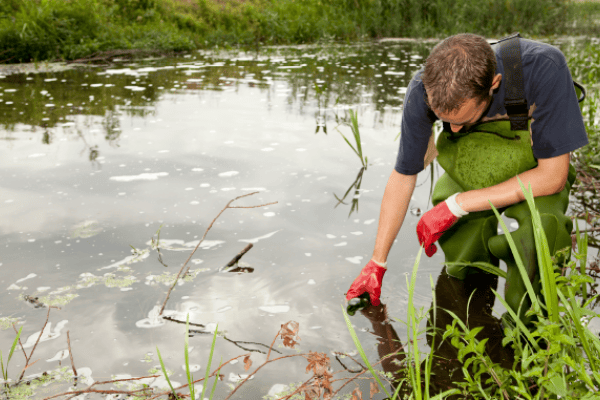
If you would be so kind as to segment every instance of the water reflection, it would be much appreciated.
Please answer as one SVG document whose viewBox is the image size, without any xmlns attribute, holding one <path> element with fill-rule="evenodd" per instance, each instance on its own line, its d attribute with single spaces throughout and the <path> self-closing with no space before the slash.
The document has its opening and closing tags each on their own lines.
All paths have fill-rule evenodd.
<svg viewBox="0 0 600 400">
<path fill-rule="evenodd" d="M 503 332 L 500 320 L 491 314 L 495 298 L 492 290 L 497 288 L 498 276 L 482 273 L 471 275 L 462 281 L 449 276 L 444 268 L 436 283 L 434 296 L 437 309 L 430 311 L 427 326 L 427 344 L 433 347 L 434 359 L 431 372 L 431 395 L 436 395 L 454 387 L 453 382 L 464 381 L 463 366 L 458 360 L 458 349 L 451 344 L 450 338 L 444 340 L 443 335 L 447 327 L 453 324 L 452 312 L 471 330 L 478 327 L 483 329 L 475 336 L 480 342 L 486 339 L 485 350 L 493 362 L 505 368 L 512 368 L 514 355 L 511 348 L 502 346 Z M 378 338 L 377 351 L 382 362 L 383 369 L 393 375 L 396 383 L 408 378 L 398 367 L 406 362 L 403 346 L 396 331 L 390 322 L 386 305 L 382 304 L 378 307 L 370 306 L 360 312 L 372 323 L 372 331 Z M 407 389 L 401 389 L 401 393 L 408 396 L 411 392 Z M 425 370 L 425 360 L 420 369 Z M 431 325 L 432 320 L 436 329 Z"/>
</svg>

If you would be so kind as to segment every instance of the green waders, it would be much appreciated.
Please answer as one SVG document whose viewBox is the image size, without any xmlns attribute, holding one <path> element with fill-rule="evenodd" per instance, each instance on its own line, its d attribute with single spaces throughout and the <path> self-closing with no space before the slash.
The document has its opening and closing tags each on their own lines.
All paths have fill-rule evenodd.
<svg viewBox="0 0 600 400">
<path fill-rule="evenodd" d="M 509 121 L 495 121 L 478 125 L 472 132 L 462 133 L 442 132 L 437 140 L 438 160 L 445 172 L 439 179 L 435 187 L 432 200 L 434 206 L 455 193 L 493 186 L 535 167 L 537 163 L 532 151 L 529 131 L 511 131 Z M 498 235 L 498 221 L 492 210 L 473 212 L 462 218 L 438 240 L 445 255 L 446 262 L 468 262 L 483 261 L 498 266 L 501 259 L 507 264 L 507 276 L 505 288 L 505 300 L 517 314 L 522 301 L 520 320 L 530 322 L 523 316 L 531 303 L 526 294 L 526 289 L 505 235 Z M 575 179 L 575 169 L 570 165 L 568 180 L 563 190 L 557 194 L 535 198 L 535 204 L 541 215 L 542 224 L 548 239 L 549 249 L 552 254 L 563 248 L 571 248 L 572 221 L 565 214 L 568 204 L 571 186 Z M 540 283 L 531 216 L 527 203 L 524 201 L 499 210 L 503 214 L 518 221 L 518 229 L 511 234 L 536 293 L 540 293 Z M 448 274 L 463 281 L 473 268 L 463 266 L 447 267 Z"/>
</svg>

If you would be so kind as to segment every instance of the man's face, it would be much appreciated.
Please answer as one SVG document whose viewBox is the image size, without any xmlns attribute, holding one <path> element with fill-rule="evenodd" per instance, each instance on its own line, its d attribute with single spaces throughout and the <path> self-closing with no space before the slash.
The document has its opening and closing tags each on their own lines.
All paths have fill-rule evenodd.
<svg viewBox="0 0 600 400">
<path fill-rule="evenodd" d="M 467 129 L 481 119 L 485 111 L 488 107 L 492 99 L 491 95 L 489 100 L 481 102 L 475 99 L 470 99 L 464 102 L 462 106 L 457 110 L 451 113 L 438 112 L 434 111 L 438 118 L 445 122 L 449 123 L 453 132 L 458 132 L 465 126 Z"/>
</svg>

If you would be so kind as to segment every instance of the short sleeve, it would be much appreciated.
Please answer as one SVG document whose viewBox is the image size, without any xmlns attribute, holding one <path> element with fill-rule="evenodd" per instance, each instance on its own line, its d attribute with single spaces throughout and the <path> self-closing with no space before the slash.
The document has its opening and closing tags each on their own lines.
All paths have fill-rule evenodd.
<svg viewBox="0 0 600 400">
<path fill-rule="evenodd" d="M 559 156 L 570 152 L 588 144 L 588 138 L 570 72 L 566 62 L 558 66 L 554 63 L 544 71 L 546 79 L 540 80 L 538 88 L 534 88 L 533 93 L 535 108 L 532 114 L 532 122 L 531 126 L 534 156 L 541 159 Z"/>
<path fill-rule="evenodd" d="M 400 145 L 395 166 L 395 170 L 399 173 L 406 175 L 414 175 L 420 172 L 424 169 L 424 158 L 427 150 L 429 139 L 432 133 L 432 128 L 434 120 L 431 113 L 425 102 L 424 97 L 425 93 L 423 85 L 420 79 L 420 71 L 411 79 L 405 95 L 401 126 Z"/>
</svg>

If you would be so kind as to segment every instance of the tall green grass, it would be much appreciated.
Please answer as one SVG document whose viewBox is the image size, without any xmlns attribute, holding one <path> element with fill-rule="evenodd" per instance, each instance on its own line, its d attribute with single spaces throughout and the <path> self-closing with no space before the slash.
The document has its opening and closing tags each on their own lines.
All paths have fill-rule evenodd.
<svg viewBox="0 0 600 400">
<path fill-rule="evenodd" d="M 518 29 L 525 35 L 547 35 L 564 33 L 568 23 L 565 17 L 569 5 L 566 0 L 487 0 L 483 3 L 473 0 L 460 0 L 453 2 L 438 0 L 178 0 L 87 0 L 67 1 L 45 0 L 3 0 L 0 4 L 0 62 L 18 62 L 60 59 L 76 59 L 100 52 L 118 49 L 140 49 L 164 51 L 183 51 L 217 45 L 253 47 L 261 45 L 311 43 L 325 40 L 350 41 L 370 38 L 393 37 L 442 37 L 466 31 L 488 36 L 500 36 Z M 568 15 L 579 15 L 576 11 Z"/>
<path fill-rule="evenodd" d="M 470 328 L 457 316 L 445 309 L 453 318 L 452 324 L 445 327 L 433 327 L 441 330 L 443 340 L 449 340 L 457 350 L 458 360 L 463 366 L 464 381 L 454 383 L 456 387 L 453 392 L 440 393 L 434 397 L 427 391 L 432 378 L 430 364 L 435 355 L 433 351 L 427 354 L 421 353 L 417 345 L 418 325 L 424 314 L 415 309 L 413 302 L 416 274 L 422 249 L 417 256 L 410 283 L 407 282 L 409 293 L 408 316 L 407 320 L 409 344 L 405 345 L 407 360 L 399 372 L 406 377 L 400 384 L 409 383 L 411 399 L 438 399 L 453 393 L 459 393 L 472 399 L 596 399 L 600 397 L 600 338 L 587 327 L 592 318 L 600 318 L 600 314 L 589 308 L 598 296 L 589 297 L 585 286 L 594 282 L 586 273 L 584 268 L 573 260 L 568 263 L 569 274 L 562 277 L 559 267 L 553 264 L 546 237 L 541 224 L 540 213 L 536 210 L 531 187 L 527 191 L 520 183 L 531 211 L 534 228 L 535 243 L 542 282 L 542 300 L 536 296 L 506 226 L 495 209 L 496 214 L 509 241 L 533 306 L 526 312 L 535 314 L 537 318 L 533 328 L 526 327 L 516 315 L 522 315 L 511 308 L 495 290 L 495 295 L 504 305 L 515 323 L 505 325 L 503 345 L 512 347 L 514 354 L 513 368 L 505 368 L 493 362 L 485 349 L 486 339 L 478 339 L 477 334 L 481 331 L 481 327 Z M 577 233 L 578 253 L 574 257 L 581 262 L 587 258 L 586 237 Z M 350 333 L 365 363 L 370 364 L 345 312 L 344 314 Z M 391 399 L 398 399 L 399 388 Z M 433 311 L 437 307 L 434 294 Z M 370 367 L 373 377 L 378 374 Z"/>
</svg>

